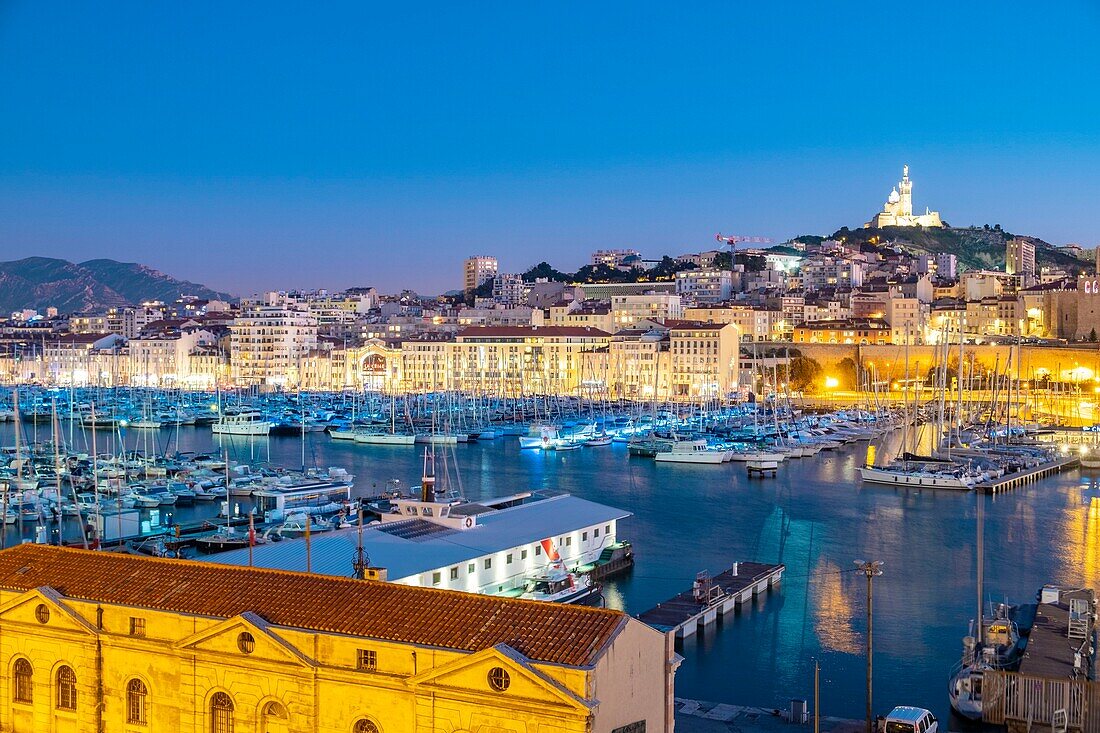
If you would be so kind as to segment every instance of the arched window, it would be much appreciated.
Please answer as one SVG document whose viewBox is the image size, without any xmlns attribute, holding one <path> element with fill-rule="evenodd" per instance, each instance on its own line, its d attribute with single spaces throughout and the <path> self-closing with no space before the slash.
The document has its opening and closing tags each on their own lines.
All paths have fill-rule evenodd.
<svg viewBox="0 0 1100 733">
<path fill-rule="evenodd" d="M 63 666 L 58 669 L 56 676 L 57 684 L 57 708 L 65 710 L 75 710 L 77 706 L 76 676 L 71 667 Z"/>
<path fill-rule="evenodd" d="M 147 724 L 146 704 L 147 686 L 139 679 L 135 678 L 130 680 L 127 686 L 127 722 L 137 724 Z"/>
<path fill-rule="evenodd" d="M 381 733 L 379 728 L 373 721 L 363 718 L 356 721 L 353 727 L 353 733 Z"/>
<path fill-rule="evenodd" d="M 230 696 L 223 692 L 218 692 L 213 695 L 210 702 L 211 724 L 211 733 L 233 733 L 233 720 L 234 706 Z"/>
<path fill-rule="evenodd" d="M 13 670 L 14 685 L 13 688 L 13 698 L 15 702 L 29 703 L 33 703 L 33 668 L 28 660 L 21 658 L 16 660 Z"/>
<path fill-rule="evenodd" d="M 276 701 L 270 701 L 264 704 L 261 714 L 261 733 L 285 733 L 289 730 L 288 725 L 288 716 L 286 708 L 280 703 Z"/>
</svg>

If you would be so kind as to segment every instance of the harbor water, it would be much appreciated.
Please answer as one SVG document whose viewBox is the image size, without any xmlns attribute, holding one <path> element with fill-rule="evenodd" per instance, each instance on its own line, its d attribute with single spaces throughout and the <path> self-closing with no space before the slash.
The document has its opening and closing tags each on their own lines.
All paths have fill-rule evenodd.
<svg viewBox="0 0 1100 733">
<path fill-rule="evenodd" d="M 947 680 L 976 607 L 976 501 L 985 501 L 985 587 L 989 601 L 1026 601 L 1045 583 L 1100 588 L 1100 472 L 1073 470 L 993 497 L 943 490 L 861 486 L 856 469 L 866 459 L 866 442 L 783 463 L 774 478 L 747 478 L 744 464 L 700 465 L 659 463 L 647 458 L 630 458 L 622 444 L 563 452 L 520 451 L 516 437 L 437 449 L 437 471 L 471 500 L 533 490 L 563 491 L 633 512 L 620 526 L 620 536 L 634 543 L 637 563 L 630 575 L 604 583 L 606 604 L 635 615 L 688 588 L 698 571 L 720 572 L 739 559 L 786 564 L 781 588 L 682 645 L 683 663 L 677 675 L 677 696 L 786 709 L 791 698 L 812 698 L 814 658 L 821 663 L 822 714 L 862 718 L 864 706 L 866 578 L 855 570 L 856 559 L 884 561 L 883 573 L 874 586 L 875 710 L 883 713 L 899 703 L 927 707 L 947 721 Z M 355 495 L 376 495 L 397 478 L 406 489 L 418 484 L 423 447 L 378 446 L 332 441 L 324 433 L 309 433 L 304 452 L 306 465 L 344 467 L 356 476 Z M 246 462 L 265 460 L 291 468 L 302 464 L 302 440 L 296 437 L 227 439 L 230 459 Z M 208 428 L 182 428 L 178 436 L 179 450 L 222 450 Z M 126 444 L 156 452 L 172 434 L 172 451 L 177 449 L 175 432 L 166 430 L 150 435 L 131 432 Z M 0 425 L 0 445 L 14 444 L 13 425 Z M 179 518 L 210 509 L 179 509 Z"/>
</svg>

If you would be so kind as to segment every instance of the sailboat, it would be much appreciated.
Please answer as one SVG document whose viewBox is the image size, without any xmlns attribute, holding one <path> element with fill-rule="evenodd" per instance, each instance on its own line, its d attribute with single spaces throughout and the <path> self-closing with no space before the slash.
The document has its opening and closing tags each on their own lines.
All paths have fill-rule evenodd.
<svg viewBox="0 0 1100 733">
<path fill-rule="evenodd" d="M 983 718 L 983 676 L 986 671 L 1012 669 L 1018 666 L 1026 641 L 1022 640 L 1014 618 L 1019 610 L 1000 603 L 987 623 L 984 618 L 984 497 L 980 492 L 977 496 L 977 525 L 976 562 L 978 609 L 977 620 L 971 622 L 970 632 L 963 640 L 964 649 L 962 659 L 953 672 L 949 684 L 949 698 L 953 709 L 962 716 L 975 721 Z"/>
</svg>

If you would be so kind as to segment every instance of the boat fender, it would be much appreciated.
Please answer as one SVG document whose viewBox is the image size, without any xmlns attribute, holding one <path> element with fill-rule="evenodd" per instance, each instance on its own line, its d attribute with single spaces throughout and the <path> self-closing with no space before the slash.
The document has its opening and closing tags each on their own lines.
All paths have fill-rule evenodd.
<svg viewBox="0 0 1100 733">
<path fill-rule="evenodd" d="M 468 516 L 465 520 L 465 527 L 470 529 L 473 525 L 473 519 L 469 517 Z"/>
</svg>

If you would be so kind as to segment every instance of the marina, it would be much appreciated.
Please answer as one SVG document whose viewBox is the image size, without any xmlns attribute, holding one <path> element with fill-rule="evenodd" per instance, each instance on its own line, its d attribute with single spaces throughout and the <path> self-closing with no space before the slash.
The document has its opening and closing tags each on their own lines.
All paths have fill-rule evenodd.
<svg viewBox="0 0 1100 733">
<path fill-rule="evenodd" d="M 783 416 L 801 435 L 775 432 L 775 413 L 713 413 L 704 420 L 700 410 L 660 411 L 657 419 L 642 420 L 629 405 L 584 420 L 591 408 L 562 401 L 548 436 L 552 447 L 520 445 L 530 430 L 504 422 L 456 431 L 453 424 L 477 414 L 479 407 L 451 414 L 449 433 L 467 440 L 435 445 L 437 479 L 473 504 L 515 512 L 506 505 L 581 500 L 616 509 L 612 541 L 568 565 L 599 585 L 603 604 L 635 615 L 677 596 L 702 567 L 729 567 L 730 557 L 782 568 L 782 592 L 741 594 L 720 633 L 687 633 L 692 612 L 679 619 L 682 663 L 676 682 L 683 695 L 737 704 L 786 706 L 787 698 L 808 695 L 807 659 L 820 658 L 829 674 L 829 711 L 850 717 L 860 715 L 862 584 L 848 568 L 854 556 L 876 556 L 887 563 L 876 604 L 876 665 L 904 665 L 915 674 L 878 680 L 875 699 L 919 701 L 947 719 L 943 680 L 956 655 L 958 620 L 967 618 L 968 572 L 945 578 L 931 567 L 966 568 L 973 560 L 972 526 L 975 496 L 986 502 L 991 535 L 1026 538 L 1025 549 L 991 571 L 986 582 L 998 592 L 1017 599 L 1045 582 L 1096 582 L 1100 553 L 1100 484 L 1063 453 L 1056 471 L 1042 461 L 1059 441 L 1008 453 L 1009 462 L 1037 461 L 1033 477 L 1013 491 L 995 493 L 859 483 L 858 472 L 871 446 L 892 455 L 903 432 L 891 418 L 872 423 L 875 414 L 852 410 L 845 419 L 830 415 Z M 128 430 L 126 424 L 95 431 L 103 490 L 118 484 L 108 476 L 133 473 L 138 484 L 154 485 L 172 471 L 176 452 L 204 465 L 212 485 L 179 486 L 173 504 L 125 510 L 126 530 L 138 532 L 135 550 L 178 549 L 195 557 L 200 540 L 228 550 L 201 556 L 221 563 L 260 564 L 352 576 L 359 542 L 352 509 L 292 525 L 284 520 L 257 523 L 251 549 L 249 524 L 279 505 L 259 507 L 271 482 L 319 481 L 328 485 L 344 471 L 350 481 L 347 500 L 367 506 L 389 495 L 415 493 L 430 444 L 358 443 L 301 426 L 296 429 L 261 435 L 216 435 L 205 424 L 172 424 L 157 430 Z M 521 541 L 458 548 L 449 564 L 408 561 L 431 555 L 428 542 L 447 543 L 447 532 L 428 531 L 407 541 L 372 527 L 362 531 L 373 576 L 430 586 L 450 587 L 455 566 L 462 586 L 469 562 L 507 565 L 508 550 L 531 553 L 555 533 L 558 548 L 578 549 L 585 528 L 578 523 L 550 531 L 544 518 Z M 68 542 L 80 544 L 79 526 L 73 517 L 41 526 L 32 514 L 24 525 L 8 524 L 9 537 L 56 539 L 61 526 Z M 730 453 L 730 461 L 657 462 L 654 457 L 693 430 L 690 455 L 704 439 L 708 451 Z M 40 444 L 54 432 L 40 406 L 23 424 L 22 444 Z M 475 584 L 481 591 L 524 594 L 526 573 L 512 572 L 503 582 Z M 91 447 L 92 431 L 66 419 L 60 429 L 74 448 Z M 778 455 L 773 478 L 748 480 L 748 465 Z M 568 595 L 557 577 L 530 578 L 556 598 Z M 716 675 L 718 660 L 731 653 L 743 662 L 735 672 Z M 157 460 L 117 461 L 120 444 Z M 109 541 L 116 517 L 102 508 L 102 540 Z M 0 426 L 0 445 L 14 445 L 13 422 Z M 902 579 L 923 589 L 917 602 L 896 584 Z M 925 640 L 915 653 L 908 635 L 916 622 Z M 545 415 L 543 401 L 526 401 L 527 416 Z M 340 420 L 310 408 L 306 423 Z M 928 624 L 924 616 L 934 604 L 945 623 Z M 919 553 L 886 537 L 913 537 Z M 462 530 L 449 529 L 452 543 L 466 545 Z M 199 415 L 214 399 L 194 396 Z M 376 418 L 384 431 L 393 416 L 383 411 Z M 635 456 L 634 444 L 651 446 L 649 456 Z M 916 447 L 929 452 L 927 430 Z M 36 470 L 48 472 L 48 450 Z M 323 500 L 319 505 L 338 509 L 342 502 Z M 42 492 L 54 479 L 39 476 Z M 227 483 L 229 496 L 213 493 Z"/>
</svg>

